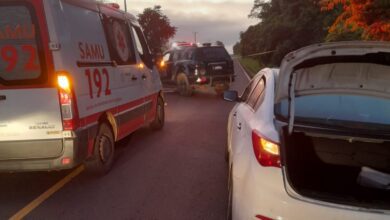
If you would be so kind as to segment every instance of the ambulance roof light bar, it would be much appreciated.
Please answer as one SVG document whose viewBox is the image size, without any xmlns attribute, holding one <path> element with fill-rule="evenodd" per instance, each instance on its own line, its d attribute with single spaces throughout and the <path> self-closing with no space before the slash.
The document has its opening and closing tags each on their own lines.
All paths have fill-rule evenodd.
<svg viewBox="0 0 390 220">
<path fill-rule="evenodd" d="M 172 43 L 171 47 L 174 49 L 178 49 L 186 47 L 196 47 L 197 45 L 197 44 L 186 42 L 176 42 Z"/>
<path fill-rule="evenodd" d="M 106 3 L 106 5 L 116 9 L 119 10 L 120 9 L 120 5 L 117 3 Z"/>
</svg>

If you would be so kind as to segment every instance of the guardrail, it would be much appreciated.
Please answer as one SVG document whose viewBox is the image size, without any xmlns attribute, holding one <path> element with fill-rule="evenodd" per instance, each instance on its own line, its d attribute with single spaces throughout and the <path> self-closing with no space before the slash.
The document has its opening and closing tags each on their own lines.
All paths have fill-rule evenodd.
<svg viewBox="0 0 390 220">
<path fill-rule="evenodd" d="M 245 57 L 253 57 L 260 56 L 272 53 L 276 51 L 277 50 L 271 50 L 273 51 L 268 51 L 257 53 L 244 56 Z"/>
<path fill-rule="evenodd" d="M 273 51 L 268 51 L 257 53 L 244 56 L 238 55 L 234 55 L 231 57 L 253 57 L 260 56 L 268 54 L 270 54 L 276 51 L 277 50 L 271 50 Z"/>
</svg>

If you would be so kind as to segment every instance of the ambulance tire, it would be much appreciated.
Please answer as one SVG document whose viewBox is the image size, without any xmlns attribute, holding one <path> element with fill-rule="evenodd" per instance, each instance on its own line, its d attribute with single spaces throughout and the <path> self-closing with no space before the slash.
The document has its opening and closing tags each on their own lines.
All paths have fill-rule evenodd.
<svg viewBox="0 0 390 220">
<path fill-rule="evenodd" d="M 183 96 L 187 96 L 187 97 L 192 95 L 193 91 L 190 84 L 189 85 L 189 81 L 187 77 L 184 73 L 179 73 L 177 77 L 177 87 L 179 94 Z"/>
<path fill-rule="evenodd" d="M 104 175 L 108 173 L 112 167 L 114 160 L 115 149 L 114 138 L 113 133 L 110 126 L 106 123 L 102 123 L 99 128 L 98 133 L 95 140 L 93 153 L 92 158 L 86 161 L 85 165 L 88 172 L 95 175 Z"/>
<path fill-rule="evenodd" d="M 154 120 L 151 124 L 150 127 L 154 130 L 160 130 L 164 127 L 165 121 L 165 104 L 162 98 L 160 97 L 159 96 L 157 100 L 156 115 Z"/>
</svg>

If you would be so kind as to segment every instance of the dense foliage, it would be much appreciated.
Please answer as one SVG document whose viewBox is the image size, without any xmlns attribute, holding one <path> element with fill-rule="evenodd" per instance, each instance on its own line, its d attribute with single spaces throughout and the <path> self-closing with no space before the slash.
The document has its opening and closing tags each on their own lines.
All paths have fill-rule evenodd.
<svg viewBox="0 0 390 220">
<path fill-rule="evenodd" d="M 140 24 L 144 31 L 145 36 L 148 42 L 150 48 L 153 53 L 161 53 L 164 47 L 168 42 L 171 38 L 175 36 L 177 28 L 172 26 L 171 26 L 169 18 L 161 12 L 161 6 L 156 6 L 153 8 L 148 8 L 144 9 L 143 13 L 138 15 L 138 20 Z"/>
<path fill-rule="evenodd" d="M 249 16 L 253 18 L 259 19 L 259 23 L 250 27 L 244 32 L 240 34 L 241 41 L 236 44 L 234 48 L 235 53 L 245 56 L 262 52 L 273 51 L 272 53 L 258 56 L 257 59 L 267 66 L 279 66 L 282 59 L 287 53 L 301 47 L 315 43 L 327 41 L 354 40 L 390 40 L 390 14 L 389 1 L 385 0 L 274 0 L 255 0 L 253 8 Z"/>
<path fill-rule="evenodd" d="M 321 0 L 322 11 L 328 11 L 339 10 L 338 7 L 342 7 L 343 9 L 329 30 L 330 40 L 337 40 L 338 35 L 352 34 L 363 40 L 381 40 L 390 41 L 390 1 L 386 0 Z"/>
</svg>

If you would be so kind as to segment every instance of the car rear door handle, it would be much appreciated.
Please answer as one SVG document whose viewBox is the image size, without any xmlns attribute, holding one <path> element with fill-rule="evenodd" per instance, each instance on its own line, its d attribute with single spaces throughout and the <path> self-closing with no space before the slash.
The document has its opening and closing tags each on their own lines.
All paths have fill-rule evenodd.
<svg viewBox="0 0 390 220">
<path fill-rule="evenodd" d="M 0 101 L 2 101 L 6 100 L 6 96 L 4 95 L 0 95 Z"/>
<path fill-rule="evenodd" d="M 136 76 L 132 76 L 131 80 L 134 81 L 136 81 L 138 78 Z"/>
</svg>

